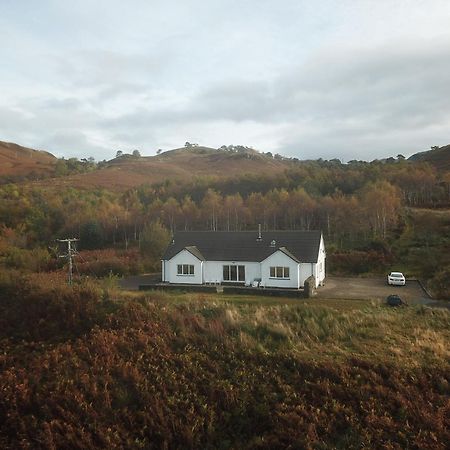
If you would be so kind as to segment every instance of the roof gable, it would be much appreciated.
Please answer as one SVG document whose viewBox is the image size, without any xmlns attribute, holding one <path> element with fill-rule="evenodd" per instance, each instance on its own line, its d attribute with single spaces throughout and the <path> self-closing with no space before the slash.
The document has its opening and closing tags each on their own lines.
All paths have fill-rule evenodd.
<svg viewBox="0 0 450 450">
<path fill-rule="evenodd" d="M 280 251 L 295 261 L 295 262 L 300 263 L 300 261 L 285 247 L 280 247 L 278 250 Z"/>
<path fill-rule="evenodd" d="M 196 246 L 189 246 L 185 247 L 185 251 L 186 250 L 199 259 L 199 260 L 204 261 L 205 259 L 204 257 Z"/>
<path fill-rule="evenodd" d="M 178 251 L 172 255 L 170 259 L 177 255 L 183 251 L 186 251 L 190 253 L 195 257 L 201 261 L 205 261 L 205 259 L 201 253 L 196 246 L 187 246 L 183 248 L 178 249 L 180 250 Z M 166 259 L 164 256 L 163 257 L 163 259 Z"/>
<path fill-rule="evenodd" d="M 182 250 L 186 249 L 201 260 L 216 261 L 250 261 L 261 262 L 269 256 L 279 250 L 297 262 L 317 262 L 321 238 L 321 231 L 268 231 L 262 233 L 262 239 L 258 239 L 258 232 L 228 232 L 205 231 L 201 232 L 178 232 L 174 234 L 172 242 L 168 247 L 163 257 L 164 261 L 172 258 Z"/>
<path fill-rule="evenodd" d="M 300 261 L 290 252 L 284 247 L 280 247 L 282 248 L 278 248 L 274 249 L 273 253 L 269 254 L 262 262 L 267 260 L 278 253 L 280 253 L 285 256 L 287 257 L 296 263 L 300 263 Z"/>
</svg>

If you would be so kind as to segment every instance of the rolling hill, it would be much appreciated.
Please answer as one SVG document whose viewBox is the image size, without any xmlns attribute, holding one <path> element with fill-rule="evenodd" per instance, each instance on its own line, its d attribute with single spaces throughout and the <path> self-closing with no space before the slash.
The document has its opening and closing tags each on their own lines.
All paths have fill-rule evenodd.
<svg viewBox="0 0 450 450">
<path fill-rule="evenodd" d="M 290 161 L 277 160 L 266 156 L 255 151 L 248 151 L 244 153 L 238 153 L 204 147 L 174 149 L 155 156 L 143 157 L 134 157 L 130 155 L 125 155 L 114 159 L 104 164 L 100 169 L 93 172 L 66 176 L 52 180 L 52 186 L 67 186 L 79 188 L 103 188 L 118 191 L 129 189 L 144 184 L 151 184 L 161 182 L 167 179 L 185 181 L 192 179 L 199 176 L 224 177 L 236 176 L 248 174 L 257 174 L 274 175 L 282 172 L 290 165 Z M 45 180 L 36 183 L 45 184 Z"/>
<path fill-rule="evenodd" d="M 54 178 L 55 169 L 58 159 L 48 152 L 30 149 L 19 145 L 0 141 L 0 182 L 32 181 L 32 185 L 56 188 L 70 187 L 86 189 L 106 189 L 120 192 L 145 184 L 154 184 L 170 179 L 174 181 L 188 181 L 200 176 L 219 178 L 237 177 L 249 174 L 268 175 L 275 176 L 283 172 L 294 164 L 292 160 L 272 157 L 248 148 L 241 147 L 230 151 L 226 149 L 216 149 L 199 146 L 170 150 L 155 156 L 139 157 L 126 154 L 100 164 L 97 169 L 84 173 L 74 173 Z M 408 159 L 411 163 L 429 163 L 442 173 L 450 170 L 450 145 L 415 154 Z"/>
<path fill-rule="evenodd" d="M 92 172 L 72 175 L 52 180 L 52 185 L 82 188 L 102 188 L 116 191 L 120 191 L 136 187 L 143 184 L 151 184 L 161 182 L 167 179 L 185 181 L 201 176 L 222 178 L 243 176 L 247 174 L 278 175 L 295 164 L 289 159 L 276 159 L 251 149 L 233 152 L 221 149 L 216 149 L 205 147 L 194 147 L 188 148 L 184 147 L 164 152 L 159 155 L 144 157 L 134 157 L 130 155 L 124 155 L 107 162 L 98 170 Z M 415 154 L 408 160 L 414 163 L 426 162 L 435 166 L 439 171 L 444 172 L 450 169 L 450 145 L 437 149 Z"/>
<path fill-rule="evenodd" d="M 408 158 L 409 161 L 418 162 L 426 162 L 434 166 L 438 171 L 443 172 L 450 170 L 450 144 L 442 147 L 434 148 L 431 150 L 417 153 Z"/>
<path fill-rule="evenodd" d="M 38 177 L 52 175 L 57 158 L 49 152 L 31 149 L 12 143 L 0 141 L 0 177 L 7 180 L 17 180 L 26 178 L 30 179 L 34 176 Z"/>
</svg>

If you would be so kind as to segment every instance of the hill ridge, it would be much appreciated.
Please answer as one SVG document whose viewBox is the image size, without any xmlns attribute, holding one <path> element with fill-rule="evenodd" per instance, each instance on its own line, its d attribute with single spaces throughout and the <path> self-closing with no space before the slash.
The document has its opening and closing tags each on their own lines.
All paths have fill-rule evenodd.
<svg viewBox="0 0 450 450">
<path fill-rule="evenodd" d="M 426 162 L 432 165 L 439 171 L 445 171 L 450 170 L 450 144 L 440 147 L 433 147 L 429 150 L 420 152 L 414 154 L 408 158 L 409 161 L 418 162 Z"/>
<path fill-rule="evenodd" d="M 250 175 L 276 176 L 293 167 L 300 160 L 261 152 L 249 147 L 241 146 L 224 146 L 217 148 L 193 145 L 172 149 L 149 156 L 126 154 L 119 155 L 108 161 L 102 162 L 81 173 L 56 171 L 63 162 L 47 151 L 28 148 L 14 143 L 0 141 L 0 182 L 14 182 L 30 180 L 41 185 L 48 185 L 50 177 L 54 187 L 97 188 L 119 191 L 162 182 L 169 179 L 175 182 L 192 180 L 196 177 L 226 178 Z M 440 172 L 450 171 L 450 145 L 414 154 L 407 159 L 412 163 L 427 163 L 432 165 Z"/>
<path fill-rule="evenodd" d="M 53 173 L 57 160 L 55 156 L 49 152 L 44 150 L 38 150 L 25 147 L 15 143 L 0 141 L 0 177 L 13 180 L 17 178 L 26 178 L 33 175 L 38 176 L 47 176 Z"/>
</svg>

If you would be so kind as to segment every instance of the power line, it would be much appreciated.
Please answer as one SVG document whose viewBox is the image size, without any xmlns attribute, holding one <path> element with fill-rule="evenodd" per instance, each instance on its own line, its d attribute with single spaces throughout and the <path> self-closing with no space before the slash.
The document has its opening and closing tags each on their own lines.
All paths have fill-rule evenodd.
<svg viewBox="0 0 450 450">
<path fill-rule="evenodd" d="M 79 241 L 79 239 L 73 238 L 69 238 L 65 239 L 59 239 L 57 240 L 58 242 L 67 243 L 67 254 L 63 255 L 60 255 L 59 257 L 68 259 L 68 284 L 70 285 L 72 284 L 73 272 L 73 258 L 76 254 L 77 253 L 76 248 L 72 247 L 72 243 L 75 242 Z"/>
</svg>

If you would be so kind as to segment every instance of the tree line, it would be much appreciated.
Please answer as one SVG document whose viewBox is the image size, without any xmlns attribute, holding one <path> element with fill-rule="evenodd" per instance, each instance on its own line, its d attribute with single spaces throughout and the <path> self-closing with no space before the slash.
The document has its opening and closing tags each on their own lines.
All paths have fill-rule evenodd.
<svg viewBox="0 0 450 450">
<path fill-rule="evenodd" d="M 128 247 L 135 244 L 140 245 L 142 237 L 150 224 L 159 223 L 172 233 L 178 230 L 253 230 L 261 223 L 262 229 L 321 229 L 329 240 L 339 245 L 345 242 L 355 242 L 362 239 L 383 239 L 400 224 L 404 206 L 438 206 L 450 203 L 449 180 L 439 176 L 432 167 L 422 164 L 412 164 L 401 160 L 393 164 L 357 162 L 345 165 L 333 161 L 305 163 L 274 176 L 252 175 L 230 178 L 199 177 L 190 181 L 167 180 L 162 183 L 130 190 L 124 193 L 116 193 L 104 190 L 79 190 L 71 188 L 55 191 L 48 189 L 11 184 L 0 187 L 0 221 L 5 229 L 13 230 L 17 235 L 26 236 L 26 244 L 44 243 L 66 235 L 83 237 L 84 245 L 91 248 L 107 245 Z"/>
</svg>

